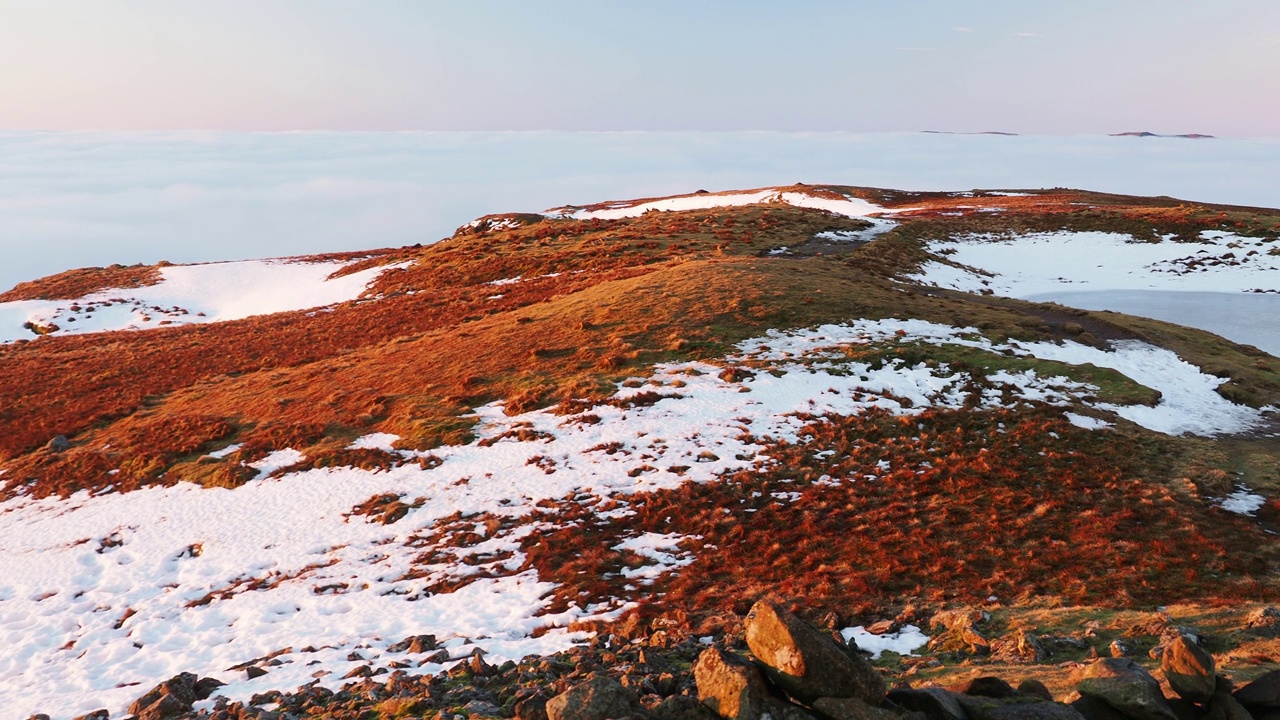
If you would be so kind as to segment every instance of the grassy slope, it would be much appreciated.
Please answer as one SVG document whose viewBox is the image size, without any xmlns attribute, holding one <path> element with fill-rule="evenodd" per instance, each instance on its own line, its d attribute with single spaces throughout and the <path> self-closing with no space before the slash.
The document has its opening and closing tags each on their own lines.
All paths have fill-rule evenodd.
<svg viewBox="0 0 1280 720">
<path fill-rule="evenodd" d="M 862 222 L 785 206 L 665 213 L 615 221 L 541 220 L 515 230 L 463 233 L 430 247 L 380 251 L 365 265 L 415 260 L 411 268 L 386 272 L 364 299 L 318 314 L 289 313 L 221 324 L 92 337 L 53 337 L 0 349 L 0 451 L 9 491 L 23 486 L 40 495 L 99 488 L 108 476 L 117 490 L 181 480 L 234 486 L 254 474 L 243 465 L 284 446 L 304 451 L 307 465 L 380 466 L 397 460 L 384 452 L 344 450 L 353 438 L 371 432 L 395 432 L 404 447 L 422 449 L 469 438 L 468 409 L 499 399 L 515 412 L 574 398 L 606 396 L 621 381 L 660 361 L 720 358 L 737 341 L 774 329 L 861 318 L 912 317 L 979 328 L 992 339 L 1072 339 L 1101 343 L 1112 337 L 1139 337 L 1174 348 L 1185 358 L 1230 378 L 1225 393 L 1256 405 L 1280 402 L 1276 360 L 1201 332 L 1134 318 L 917 288 L 894 280 L 926 259 L 921 242 L 959 232 L 1088 229 L 1192 235 L 1209 226 L 1268 233 L 1278 220 L 1275 212 L 1231 210 L 1067 191 L 1024 197 L 955 197 L 860 190 L 868 198 L 913 207 L 899 229 L 868 245 L 836 254 L 805 244 L 818 231 L 861 228 Z M 1078 431 L 1033 409 L 1000 414 L 930 413 L 927 431 L 883 418 L 813 418 L 813 442 L 772 450 L 788 462 L 705 486 L 642 497 L 634 522 L 644 529 L 701 534 L 723 550 L 700 555 L 698 569 L 667 580 L 651 613 L 694 606 L 689 622 L 709 626 L 764 593 L 804 596 L 813 609 L 865 617 L 907 603 L 977 602 L 989 594 L 1125 604 L 1192 599 L 1274 598 L 1276 548 L 1257 524 L 1210 507 L 1243 476 L 1258 490 L 1280 490 L 1274 439 L 1172 439 L 1131 427 L 1103 435 Z M 580 593 L 619 593 L 596 580 L 627 561 L 600 538 L 639 528 L 616 522 L 591 534 L 566 531 L 531 538 L 525 551 L 544 576 L 563 581 L 565 602 Z M 895 466 L 916 463 L 946 447 L 933 472 L 832 491 L 812 484 L 836 462 L 851 476 L 889 454 Z M 1098 384 L 1111 400 L 1152 401 L 1151 391 L 1111 373 L 1085 367 L 1068 371 Z M 978 353 L 908 347 L 901 357 L 1001 367 L 1024 362 Z M 749 488 L 768 494 L 783 487 L 803 493 L 797 503 L 745 513 Z M 71 436 L 72 449 L 54 454 L 39 447 L 57 432 Z M 991 444 L 996 422 L 1018 430 L 1018 442 Z M 201 455 L 234 442 L 243 448 L 218 462 Z M 545 512 L 568 523 L 578 505 L 568 503 Z M 813 454 L 829 446 L 842 449 L 836 461 L 817 461 Z M 791 258 L 763 256 L 781 245 L 797 250 Z M 1004 213 L 974 212 L 983 205 L 1008 208 Z M 497 286 L 486 283 L 517 276 L 525 281 Z M 1051 432 L 1064 439 L 1048 457 Z"/>
</svg>

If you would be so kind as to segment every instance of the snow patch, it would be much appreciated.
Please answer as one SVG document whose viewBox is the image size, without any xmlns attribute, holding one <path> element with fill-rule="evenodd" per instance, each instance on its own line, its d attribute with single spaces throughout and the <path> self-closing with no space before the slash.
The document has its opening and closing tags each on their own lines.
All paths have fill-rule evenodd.
<svg viewBox="0 0 1280 720">
<path fill-rule="evenodd" d="M 846 642 L 872 654 L 872 659 L 879 659 L 883 651 L 890 651 L 905 656 L 913 655 L 915 650 L 927 644 L 930 638 L 922 633 L 918 627 L 913 625 L 905 625 L 897 632 L 878 635 L 870 633 L 862 626 L 844 628 L 840 632 Z"/>
</svg>

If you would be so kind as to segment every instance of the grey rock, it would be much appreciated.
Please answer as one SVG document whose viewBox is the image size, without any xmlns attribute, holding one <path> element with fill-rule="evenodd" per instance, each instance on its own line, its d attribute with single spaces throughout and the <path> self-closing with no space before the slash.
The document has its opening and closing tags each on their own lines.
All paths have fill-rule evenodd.
<svg viewBox="0 0 1280 720">
<path fill-rule="evenodd" d="M 1101 699 L 1132 720 L 1178 720 L 1162 693 L 1158 681 L 1133 660 L 1125 658 L 1109 658 L 1096 661 L 1085 667 L 1079 677 L 1077 689 L 1080 694 Z"/>
<path fill-rule="evenodd" d="M 548 720 L 605 720 L 640 715 L 642 711 L 635 694 L 611 678 L 597 676 L 575 686 L 548 701 L 545 707 Z"/>
<path fill-rule="evenodd" d="M 51 452 L 63 452 L 71 448 L 69 440 L 65 435 L 57 435 L 48 441 L 44 448 Z"/>
<path fill-rule="evenodd" d="M 1070 706 L 1037 698 L 1019 697 L 997 698 L 964 695 L 956 698 L 971 720 L 1085 720 L 1082 715 Z"/>
<path fill-rule="evenodd" d="M 1239 703 L 1251 708 L 1280 708 L 1280 670 L 1274 670 L 1260 676 L 1248 684 L 1240 688 L 1233 693 L 1234 697 Z"/>
<path fill-rule="evenodd" d="M 908 710 L 922 713 L 930 720 L 967 720 L 967 715 L 953 694 L 943 688 L 920 688 L 916 689 L 896 689 L 889 692 L 887 696 L 890 701 Z"/>
<path fill-rule="evenodd" d="M 811 704 L 812 709 L 833 720 L 900 720 L 900 715 L 894 711 L 872 706 L 857 698 L 819 698 Z"/>
</svg>

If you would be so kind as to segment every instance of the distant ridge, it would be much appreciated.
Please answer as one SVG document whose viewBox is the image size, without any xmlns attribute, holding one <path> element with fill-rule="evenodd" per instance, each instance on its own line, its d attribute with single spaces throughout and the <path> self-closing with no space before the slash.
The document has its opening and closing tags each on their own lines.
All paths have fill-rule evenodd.
<svg viewBox="0 0 1280 720">
<path fill-rule="evenodd" d="M 1129 131 L 1131 132 L 1111 133 L 1110 136 L 1115 137 L 1154 137 L 1175 138 L 1198 139 L 1215 139 L 1214 135 L 1195 133 L 1166 135 L 1154 133 L 1147 131 Z"/>
<path fill-rule="evenodd" d="M 1010 132 L 998 131 L 961 132 L 951 131 L 926 130 L 922 133 L 929 134 L 969 135 L 987 135 L 1010 136 L 1016 136 L 1019 134 Z"/>
</svg>

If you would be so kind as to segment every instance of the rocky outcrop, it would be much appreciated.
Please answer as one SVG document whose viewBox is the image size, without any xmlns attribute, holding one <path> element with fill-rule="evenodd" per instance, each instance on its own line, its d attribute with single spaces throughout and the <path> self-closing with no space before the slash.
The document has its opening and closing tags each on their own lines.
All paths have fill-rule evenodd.
<svg viewBox="0 0 1280 720">
<path fill-rule="evenodd" d="M 212 678 L 199 678 L 191 673 L 180 673 L 153 688 L 129 706 L 129 713 L 141 720 L 165 720 L 179 716 L 191 710 L 194 703 L 207 698 L 224 683 Z"/>
<path fill-rule="evenodd" d="M 761 600 L 752 607 L 745 622 L 747 643 L 752 652 L 765 666 L 765 672 L 771 681 L 792 697 L 804 703 L 811 703 L 820 698 L 854 697 L 876 706 L 884 699 L 887 690 L 885 681 L 867 660 L 837 643 L 830 635 L 822 633 L 808 625 L 775 602 Z"/>
</svg>

